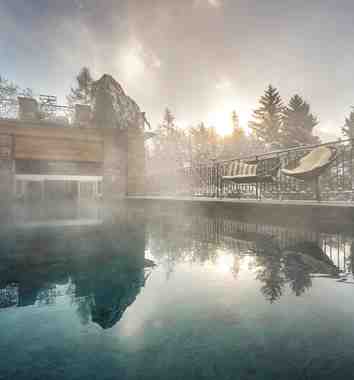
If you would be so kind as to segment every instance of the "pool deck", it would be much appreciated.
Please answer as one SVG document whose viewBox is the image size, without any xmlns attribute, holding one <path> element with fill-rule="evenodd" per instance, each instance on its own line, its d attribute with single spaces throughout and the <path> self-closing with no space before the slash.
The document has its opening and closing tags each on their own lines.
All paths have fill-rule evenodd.
<svg viewBox="0 0 354 380">
<path fill-rule="evenodd" d="M 263 199 L 259 200 L 253 199 L 241 199 L 223 198 L 201 197 L 190 197 L 156 196 L 150 196 L 127 196 L 127 199 L 132 200 L 168 201 L 175 201 L 184 202 L 205 203 L 203 202 L 218 204 L 216 203 L 223 204 L 262 206 L 278 206 L 287 207 L 292 206 L 318 208 L 351 208 L 354 212 L 354 202 L 341 202 L 333 201 L 329 202 L 323 201 L 317 202 L 319 201 L 293 200 L 275 200 Z"/>
<path fill-rule="evenodd" d="M 343 228 L 354 229 L 354 202 L 335 202 L 295 200 L 269 200 L 239 199 L 196 197 L 149 196 L 144 196 L 127 196 L 126 199 L 146 208 L 151 212 L 168 210 L 168 211 L 177 213 L 183 210 L 197 212 L 209 215 L 246 220 L 252 219 L 258 222 L 295 225 L 304 223 L 308 224 L 310 228 L 319 228 L 333 230 L 333 228 Z"/>
</svg>

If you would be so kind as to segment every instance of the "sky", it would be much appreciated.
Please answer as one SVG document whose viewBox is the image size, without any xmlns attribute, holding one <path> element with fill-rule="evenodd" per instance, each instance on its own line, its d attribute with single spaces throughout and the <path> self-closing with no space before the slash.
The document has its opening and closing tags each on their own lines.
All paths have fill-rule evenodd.
<svg viewBox="0 0 354 380">
<path fill-rule="evenodd" d="M 270 84 L 277 86 L 285 103 L 296 92 L 305 98 L 321 121 L 315 132 L 326 140 L 338 138 L 346 116 L 354 105 L 354 52 L 353 45 L 354 25 L 353 21 L 354 2 L 343 0 L 299 0 L 295 2 L 286 0 L 65 0 L 0 0 L 0 74 L 24 87 L 31 87 L 37 93 L 56 95 L 62 104 L 81 66 L 88 66 L 96 79 L 106 72 L 112 74 L 125 90 L 139 105 L 153 125 L 159 124 L 166 106 L 170 108 L 181 126 L 194 125 L 202 121 L 209 125 L 213 124 L 219 131 L 224 131 L 233 108 L 239 113 L 241 121 L 245 126 L 265 88 Z"/>
</svg>

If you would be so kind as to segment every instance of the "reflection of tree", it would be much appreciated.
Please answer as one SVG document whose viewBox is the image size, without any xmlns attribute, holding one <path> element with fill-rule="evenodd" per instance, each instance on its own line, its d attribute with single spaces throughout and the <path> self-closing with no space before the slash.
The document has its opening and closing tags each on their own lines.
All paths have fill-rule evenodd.
<svg viewBox="0 0 354 380">
<path fill-rule="evenodd" d="M 202 239 L 195 233 L 201 227 L 194 223 L 187 224 L 182 221 L 176 220 L 171 221 L 169 217 L 162 217 L 148 225 L 149 245 L 149 250 L 153 253 L 155 258 L 166 265 L 167 273 L 167 277 L 173 272 L 175 267 L 178 263 L 185 262 L 193 262 L 202 263 L 210 261 L 214 261 L 217 256 L 217 251 L 218 247 L 216 243 L 206 239 Z"/>
<path fill-rule="evenodd" d="M 268 301 L 272 303 L 281 297 L 283 289 L 285 282 L 284 276 L 282 272 L 281 257 L 277 255 L 270 255 L 268 256 L 263 256 L 257 257 L 257 264 L 258 268 L 257 273 L 257 279 L 263 283 L 261 290 L 263 294 Z"/>
<path fill-rule="evenodd" d="M 232 273 L 234 278 L 237 279 L 239 274 L 241 265 L 241 261 L 242 261 L 240 256 L 238 255 L 234 255 L 234 262 L 232 268 Z"/>
<path fill-rule="evenodd" d="M 354 242 L 351 243 L 350 252 L 349 261 L 348 270 L 352 272 L 354 275 Z"/>
<path fill-rule="evenodd" d="M 311 273 L 311 267 L 305 263 L 301 259 L 301 255 L 297 254 L 293 252 L 289 252 L 289 254 L 285 256 L 284 263 L 284 270 L 285 276 L 289 284 L 292 291 L 298 296 L 302 294 L 307 290 L 311 288 L 312 284 Z"/>
<path fill-rule="evenodd" d="M 256 278 L 263 283 L 261 290 L 265 298 L 272 303 L 281 297 L 285 283 L 285 279 L 282 270 L 282 258 L 279 246 L 278 245 L 274 238 L 265 238 L 263 239 L 257 239 L 255 251 L 256 258 L 255 262 L 257 275 Z"/>
<path fill-rule="evenodd" d="M 234 256 L 234 264 L 231 270 L 236 278 L 239 272 L 243 254 L 253 253 L 255 259 L 253 263 L 257 278 L 262 284 L 261 290 L 268 302 L 274 302 L 282 296 L 286 283 L 295 295 L 299 296 L 312 287 L 312 273 L 318 273 L 334 275 L 337 270 L 332 262 L 316 243 L 306 242 L 298 243 L 286 249 L 281 249 L 277 239 L 264 233 L 248 232 L 241 228 L 236 231 L 227 229 L 224 233 L 217 225 L 217 221 L 210 222 L 214 219 L 192 218 L 187 220 L 182 217 L 180 221 L 177 217 L 171 220 L 171 216 L 160 216 L 149 224 L 149 247 L 154 256 L 167 264 L 168 273 L 172 272 L 175 266 L 180 262 L 218 262 L 218 255 L 228 252 Z M 214 231 L 218 231 L 217 236 Z"/>
<path fill-rule="evenodd" d="M 288 283 L 291 290 L 297 297 L 312 287 L 312 282 L 311 273 L 319 273 L 331 275 L 336 275 L 337 269 L 330 260 L 318 246 L 319 245 L 309 242 L 302 242 L 286 250 L 281 251 L 275 239 L 264 239 L 257 242 L 256 257 L 257 279 L 263 283 L 261 290 L 267 300 L 272 303 L 281 297 L 284 285 Z"/>
</svg>

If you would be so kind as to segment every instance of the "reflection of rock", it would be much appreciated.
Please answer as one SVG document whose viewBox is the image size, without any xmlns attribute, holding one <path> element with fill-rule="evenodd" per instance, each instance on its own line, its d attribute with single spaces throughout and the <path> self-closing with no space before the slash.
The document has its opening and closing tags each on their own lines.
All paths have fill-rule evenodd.
<svg viewBox="0 0 354 380">
<path fill-rule="evenodd" d="M 145 268 L 154 266 L 153 261 L 145 259 L 145 224 L 143 219 L 134 217 L 134 213 L 121 211 L 118 217 L 99 225 L 57 226 L 34 226 L 30 228 L 17 227 L 9 229 L 5 235 L 1 234 L 0 249 L 2 256 L 0 263 L 0 308 L 13 306 L 46 305 L 56 302 L 58 295 L 57 285 L 67 284 L 69 293 L 76 307 L 78 315 L 83 324 L 92 320 L 104 328 L 112 327 L 122 316 L 127 307 L 133 303 L 146 279 Z M 17 284 L 14 288 L 9 288 L 9 284 Z"/>
<path fill-rule="evenodd" d="M 116 324 L 121 318 L 126 309 L 133 303 L 140 291 L 141 287 L 143 287 L 145 283 L 144 269 L 140 269 L 136 271 L 126 273 L 123 275 L 119 276 L 115 284 L 105 284 L 104 289 L 95 289 L 93 296 L 93 302 L 91 312 L 92 321 L 100 325 L 104 329 L 110 328 Z"/>
<path fill-rule="evenodd" d="M 90 292 L 91 320 L 105 329 L 113 327 L 122 317 L 125 311 L 135 300 L 141 289 L 145 284 L 147 277 L 145 270 L 146 267 L 152 267 L 156 264 L 151 260 L 144 259 L 142 262 L 132 264 L 128 257 L 120 257 L 100 267 L 99 272 L 95 271 L 88 280 L 89 283 L 93 285 Z"/>
</svg>

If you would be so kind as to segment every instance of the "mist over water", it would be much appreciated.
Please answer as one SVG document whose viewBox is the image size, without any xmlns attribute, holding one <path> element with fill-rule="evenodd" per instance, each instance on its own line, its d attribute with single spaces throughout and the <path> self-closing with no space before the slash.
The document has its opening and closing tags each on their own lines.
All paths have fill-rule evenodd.
<svg viewBox="0 0 354 380">
<path fill-rule="evenodd" d="M 104 379 L 120 378 L 127 379 L 230 378 L 230 374 L 247 379 L 281 378 L 296 379 L 302 378 L 345 379 L 351 372 L 351 352 L 354 347 L 352 292 L 352 248 L 354 236 L 349 232 L 311 230 L 306 226 L 287 226 L 282 223 L 267 224 L 251 220 L 240 221 L 235 218 L 206 216 L 201 213 L 166 212 L 162 210 L 150 212 L 134 202 L 123 203 L 115 208 L 93 203 L 74 207 L 73 203 L 64 202 L 52 208 L 31 204 L 16 206 L 12 222 L 1 227 L 0 290 L 0 351 L 1 357 L 0 378 L 33 379 L 82 379 L 96 377 L 99 370 Z"/>
</svg>

